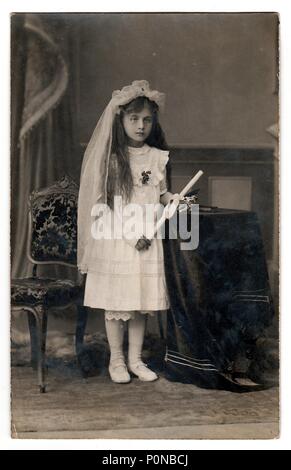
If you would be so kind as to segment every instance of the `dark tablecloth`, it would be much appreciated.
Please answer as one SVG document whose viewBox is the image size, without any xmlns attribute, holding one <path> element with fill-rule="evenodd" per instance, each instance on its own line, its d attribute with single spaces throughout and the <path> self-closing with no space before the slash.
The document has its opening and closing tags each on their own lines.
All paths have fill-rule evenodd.
<svg viewBox="0 0 291 470">
<path fill-rule="evenodd" d="M 180 239 L 164 239 L 165 268 L 170 302 L 167 325 L 167 349 L 165 361 L 165 371 L 168 379 L 210 388 L 237 388 L 234 378 L 234 368 L 238 356 L 250 357 L 258 339 L 272 320 L 273 310 L 261 232 L 256 213 L 218 209 L 210 211 L 200 211 L 199 220 L 199 245 L 196 250 L 184 251 L 180 249 Z M 188 223 L 195 223 L 195 217 L 188 213 Z"/>
</svg>

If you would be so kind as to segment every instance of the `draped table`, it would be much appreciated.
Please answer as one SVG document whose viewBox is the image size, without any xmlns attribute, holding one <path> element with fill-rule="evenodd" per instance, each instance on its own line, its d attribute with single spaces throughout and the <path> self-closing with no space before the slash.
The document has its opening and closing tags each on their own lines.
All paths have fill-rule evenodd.
<svg viewBox="0 0 291 470">
<path fill-rule="evenodd" d="M 194 384 L 208 388 L 229 388 L 235 391 L 243 391 L 247 388 L 241 385 L 235 378 L 235 369 L 238 357 L 251 358 L 256 346 L 256 341 L 264 334 L 264 330 L 270 325 L 274 314 L 262 239 L 259 223 L 255 213 L 235 210 L 200 208 L 199 217 L 199 244 L 196 250 L 181 250 L 181 238 L 170 239 L 171 228 L 169 222 L 166 227 L 166 237 L 164 241 L 165 268 L 170 304 L 170 308 L 168 312 L 165 365 L 166 377 L 171 380 Z M 196 223 L 194 214 L 187 213 L 187 225 Z"/>
</svg>

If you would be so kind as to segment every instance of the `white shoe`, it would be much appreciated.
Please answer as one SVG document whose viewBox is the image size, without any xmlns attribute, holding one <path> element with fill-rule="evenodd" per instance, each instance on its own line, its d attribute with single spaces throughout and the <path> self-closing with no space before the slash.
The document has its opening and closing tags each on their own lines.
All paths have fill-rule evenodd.
<svg viewBox="0 0 291 470">
<path fill-rule="evenodd" d="M 109 373 L 112 381 L 116 383 L 128 383 L 132 380 L 129 374 L 126 366 L 124 362 L 122 361 L 115 361 L 109 364 Z"/>
<path fill-rule="evenodd" d="M 157 380 L 158 378 L 157 374 L 148 368 L 146 364 L 145 364 L 141 361 L 138 362 L 133 364 L 129 364 L 128 369 L 131 372 L 135 375 L 142 381 L 148 382 Z"/>
</svg>

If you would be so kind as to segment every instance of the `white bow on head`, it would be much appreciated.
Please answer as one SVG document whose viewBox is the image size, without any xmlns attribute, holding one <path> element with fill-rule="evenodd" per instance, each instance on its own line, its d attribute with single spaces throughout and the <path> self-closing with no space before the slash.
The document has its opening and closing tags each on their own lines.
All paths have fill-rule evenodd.
<svg viewBox="0 0 291 470">
<path fill-rule="evenodd" d="M 120 112 L 119 106 L 124 105 L 128 103 L 136 98 L 140 96 L 144 96 L 153 101 L 158 105 L 160 110 L 163 110 L 165 102 L 165 94 L 160 92 L 156 90 L 151 90 L 150 87 L 149 82 L 145 80 L 137 80 L 133 81 L 131 85 L 124 86 L 121 90 L 113 90 L 111 104 L 116 107 L 116 113 Z"/>
</svg>

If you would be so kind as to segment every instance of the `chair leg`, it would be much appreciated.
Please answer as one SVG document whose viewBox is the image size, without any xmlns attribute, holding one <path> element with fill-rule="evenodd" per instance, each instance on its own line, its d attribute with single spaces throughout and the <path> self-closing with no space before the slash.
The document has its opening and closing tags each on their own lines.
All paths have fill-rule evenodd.
<svg viewBox="0 0 291 470">
<path fill-rule="evenodd" d="M 31 344 L 31 365 L 34 370 L 38 369 L 37 368 L 38 356 L 38 339 L 37 334 L 36 319 L 34 315 L 29 311 L 27 311 L 28 324 L 29 328 Z"/>
<path fill-rule="evenodd" d="M 88 317 L 88 309 L 85 307 L 81 305 L 77 305 L 77 319 L 75 337 L 75 348 L 77 357 L 82 351 L 83 347 L 83 345 L 84 335 L 86 330 L 86 326 Z"/>
<path fill-rule="evenodd" d="M 45 360 L 46 342 L 47 326 L 47 310 L 42 304 L 34 308 L 34 314 L 36 322 L 37 333 L 38 339 L 38 358 L 37 365 L 38 379 L 39 389 L 41 393 L 45 393 L 46 389 L 45 378 L 46 367 Z"/>
</svg>

